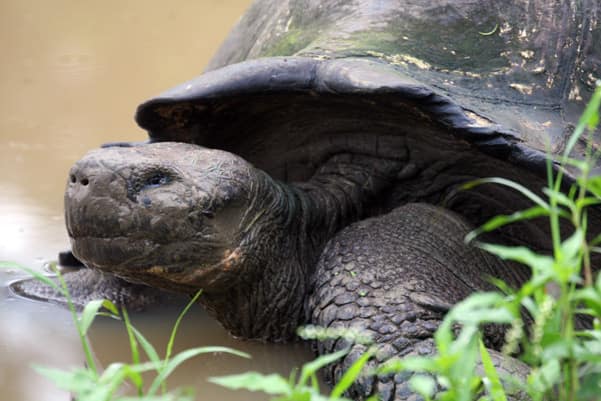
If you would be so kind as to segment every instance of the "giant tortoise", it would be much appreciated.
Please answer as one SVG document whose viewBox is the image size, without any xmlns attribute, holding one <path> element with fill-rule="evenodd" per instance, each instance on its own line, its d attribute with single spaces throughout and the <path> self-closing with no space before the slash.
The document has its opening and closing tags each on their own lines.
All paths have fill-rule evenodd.
<svg viewBox="0 0 601 401">
<path fill-rule="evenodd" d="M 145 144 L 119 144 L 90 151 L 70 170 L 65 199 L 66 222 L 74 254 L 88 267 L 66 277 L 78 300 L 104 296 L 123 303 L 147 302 L 156 288 L 190 295 L 202 287 L 201 304 L 236 337 L 269 341 L 292 341 L 299 326 L 309 323 L 327 327 L 352 327 L 367 331 L 380 348 L 377 359 L 433 352 L 432 336 L 448 308 L 475 291 L 494 289 L 487 276 L 499 278 L 516 287 L 528 277 L 527 268 L 508 264 L 464 243 L 466 233 L 492 216 L 530 206 L 523 198 L 507 188 L 485 186 L 469 191 L 457 190 L 461 184 L 479 177 L 502 176 L 539 191 L 545 183 L 545 153 L 560 154 L 601 73 L 600 1 L 441 0 L 432 2 L 404 0 L 257 0 L 239 22 L 202 75 L 140 105 L 135 118 L 151 139 Z M 405 376 L 358 381 L 349 393 L 357 400 L 378 392 L 383 400 L 412 398 Z M 499 230 L 490 240 L 548 250 L 546 224 L 536 221 Z M 328 369 L 334 381 L 364 348 L 356 343 L 346 358 Z M 326 341 L 317 347 L 322 354 L 344 346 L 344 341 Z M 31 284 L 20 289 L 34 295 L 50 297 L 48 290 Z M 502 331 L 493 330 L 486 342 L 493 348 L 503 342 Z"/>
</svg>

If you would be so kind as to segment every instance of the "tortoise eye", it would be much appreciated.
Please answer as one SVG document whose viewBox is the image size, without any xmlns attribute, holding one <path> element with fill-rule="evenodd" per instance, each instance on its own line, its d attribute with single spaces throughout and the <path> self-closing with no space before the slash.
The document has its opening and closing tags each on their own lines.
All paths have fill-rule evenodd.
<svg viewBox="0 0 601 401">
<path fill-rule="evenodd" d="M 174 181 L 175 174 L 169 171 L 161 170 L 151 170 L 136 176 L 132 177 L 132 179 L 127 181 L 127 197 L 136 203 L 141 192 L 166 185 Z"/>
<path fill-rule="evenodd" d="M 153 188 L 163 185 L 167 184 L 172 181 L 171 176 L 164 172 L 159 171 L 149 176 L 144 182 L 142 189 Z"/>
</svg>

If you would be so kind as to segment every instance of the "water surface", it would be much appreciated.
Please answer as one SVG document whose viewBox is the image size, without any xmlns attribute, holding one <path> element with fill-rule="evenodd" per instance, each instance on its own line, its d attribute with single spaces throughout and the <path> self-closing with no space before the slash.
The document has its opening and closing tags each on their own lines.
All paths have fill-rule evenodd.
<svg viewBox="0 0 601 401">
<path fill-rule="evenodd" d="M 133 113 L 138 103 L 200 73 L 229 30 L 248 5 L 249 0 L 194 0 L 171 3 L 147 0 L 87 2 L 64 0 L 45 2 L 29 0 L 1 0 L 0 8 L 0 151 L 0 260 L 10 260 L 38 269 L 69 245 L 63 222 L 62 197 L 69 167 L 88 150 L 108 141 L 143 140 L 146 135 L 133 123 Z M 31 363 L 63 367 L 83 365 L 83 357 L 68 313 L 60 307 L 13 298 L 7 291 L 6 283 L 20 276 L 18 272 L 2 272 L 0 276 L 0 387 L 3 399 L 14 401 L 68 400 L 69 396 L 32 371 Z M 228 392 L 206 383 L 207 376 L 240 372 L 251 369 L 267 372 L 278 371 L 286 373 L 311 355 L 303 346 L 279 346 L 234 340 L 200 309 L 196 308 L 184 323 L 175 348 L 205 345 L 226 345 L 252 353 L 253 361 L 220 355 L 208 355 L 185 364 L 168 383 L 196 386 L 199 400 L 250 400 L 267 398 L 257 394 Z M 91 337 L 96 357 L 103 364 L 128 358 L 128 350 L 124 329 L 116 322 L 102 321 L 94 326 Z M 135 322 L 159 348 L 163 349 L 175 316 L 159 312 L 136 317 Z"/>
</svg>

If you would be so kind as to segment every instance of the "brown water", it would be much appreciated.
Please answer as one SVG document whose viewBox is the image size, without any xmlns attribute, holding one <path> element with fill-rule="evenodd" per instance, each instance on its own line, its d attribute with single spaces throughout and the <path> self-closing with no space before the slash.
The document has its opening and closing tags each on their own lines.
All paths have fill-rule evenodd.
<svg viewBox="0 0 601 401">
<path fill-rule="evenodd" d="M 55 259 L 58 251 L 69 247 L 62 216 L 62 195 L 69 167 L 88 150 L 108 141 L 143 140 L 146 134 L 136 127 L 132 115 L 138 103 L 176 84 L 199 74 L 229 30 L 248 5 L 249 0 L 193 0 L 174 3 L 144 0 L 88 2 L 73 0 L 36 1 L 30 0 L 0 0 L 0 7 L 0 217 L 0 260 L 9 260 L 40 269 L 46 261 Z M 31 363 L 63 367 L 83 365 L 83 357 L 68 314 L 60 307 L 13 298 L 7 291 L 6 283 L 18 277 L 18 272 L 0 273 L 0 393 L 3 400 L 19 401 L 68 400 L 68 396 L 31 370 Z M 280 346 L 235 341 L 198 308 L 185 322 L 175 344 L 180 348 L 204 345 L 226 345 L 252 353 L 252 361 L 220 355 L 209 355 L 185 364 L 168 383 L 195 386 L 200 400 L 240 400 L 267 399 L 263 395 L 225 391 L 205 382 L 207 376 L 254 370 L 288 372 L 311 355 L 303 346 Z M 95 325 L 91 336 L 95 353 L 102 364 L 127 359 L 128 349 L 123 329 L 115 322 L 102 321 Z M 159 349 L 163 347 L 175 317 L 157 313 L 137 317 L 137 323 Z"/>
</svg>

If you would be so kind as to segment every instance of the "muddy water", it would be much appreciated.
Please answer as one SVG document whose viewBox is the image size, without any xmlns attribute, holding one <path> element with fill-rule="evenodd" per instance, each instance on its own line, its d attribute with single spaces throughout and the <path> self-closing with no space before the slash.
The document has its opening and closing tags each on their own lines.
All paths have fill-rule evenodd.
<svg viewBox="0 0 601 401">
<path fill-rule="evenodd" d="M 0 149 L 0 260 L 10 260 L 39 269 L 68 244 L 62 218 L 62 194 L 69 166 L 88 150 L 108 141 L 145 139 L 145 134 L 135 126 L 131 115 L 139 102 L 200 73 L 214 51 L 248 4 L 249 0 L 194 0 L 171 3 L 147 0 L 87 2 L 72 0 L 37 1 L 29 0 L 1 0 L 0 5 Z M 4 400 L 69 400 L 68 394 L 57 390 L 31 370 L 32 363 L 62 367 L 82 366 L 83 358 L 67 313 L 59 307 L 14 298 L 7 292 L 6 283 L 18 277 L 18 272 L 2 272 L 0 276 L 0 391 Z M 205 382 L 207 376 L 239 372 L 252 369 L 268 372 L 277 371 L 285 373 L 311 355 L 301 346 L 276 346 L 236 341 L 229 336 L 198 307 L 185 322 L 176 343 L 180 348 L 202 345 L 228 345 L 253 354 L 252 362 L 221 355 L 209 355 L 185 364 L 169 384 L 195 386 L 200 400 L 239 400 L 266 399 L 262 395 L 227 392 Z M 101 363 L 128 359 L 124 330 L 115 322 L 101 321 L 95 325 L 91 336 L 95 353 Z M 137 317 L 136 322 L 159 348 L 163 350 L 174 315 L 153 313 Z"/>
</svg>

